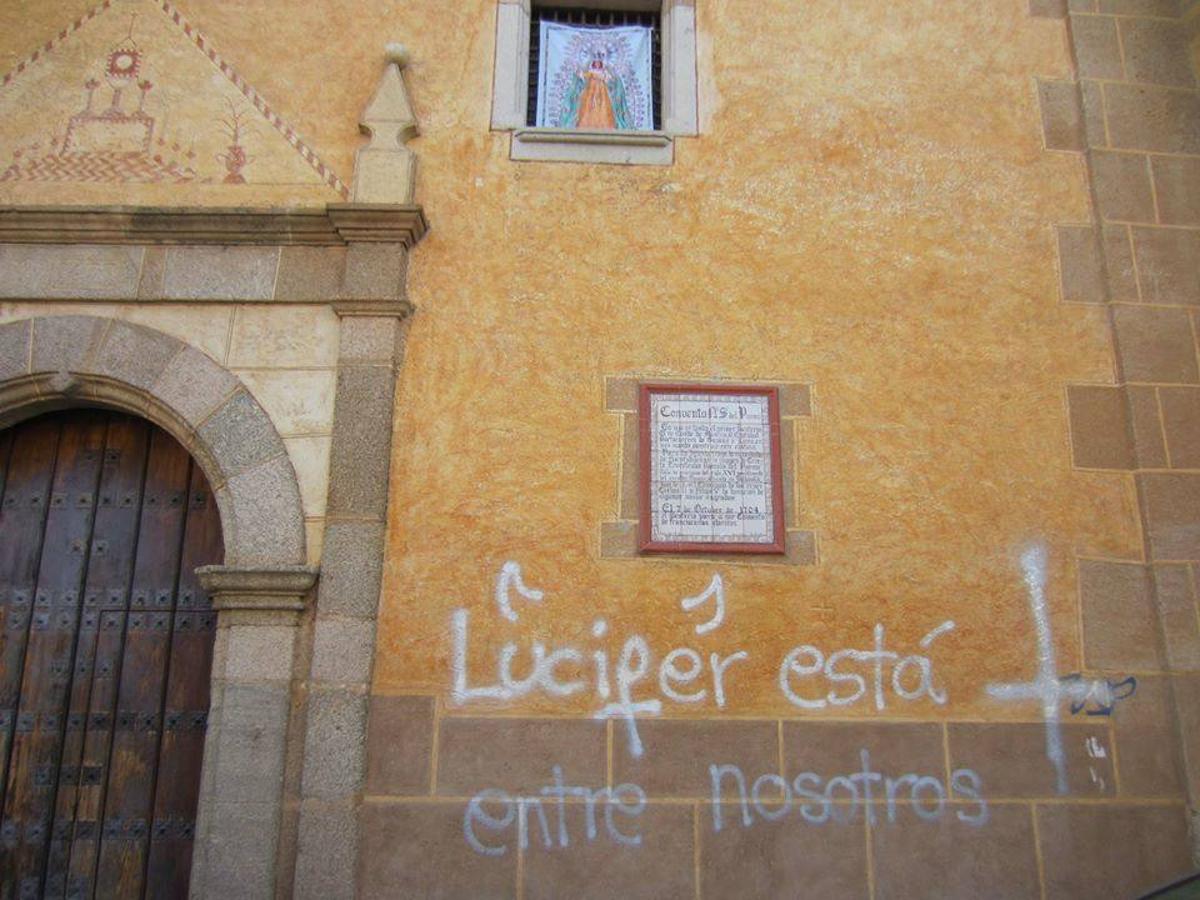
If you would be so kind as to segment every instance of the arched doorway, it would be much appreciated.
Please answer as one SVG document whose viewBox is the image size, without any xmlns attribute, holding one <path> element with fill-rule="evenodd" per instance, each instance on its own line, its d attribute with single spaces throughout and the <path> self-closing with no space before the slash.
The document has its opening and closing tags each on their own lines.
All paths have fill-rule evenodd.
<svg viewBox="0 0 1200 900">
<path fill-rule="evenodd" d="M 69 410 L 36 418 L 0 432 L 0 891 L 0 898 L 186 897 L 208 708 L 215 616 L 193 573 L 197 566 L 223 561 L 220 515 L 202 470 L 169 434 L 143 419 L 105 410 Z"/>
</svg>

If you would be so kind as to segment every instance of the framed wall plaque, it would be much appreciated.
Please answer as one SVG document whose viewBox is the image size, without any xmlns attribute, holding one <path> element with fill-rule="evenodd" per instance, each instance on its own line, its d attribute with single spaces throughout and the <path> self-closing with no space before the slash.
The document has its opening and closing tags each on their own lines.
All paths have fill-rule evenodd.
<svg viewBox="0 0 1200 900">
<path fill-rule="evenodd" d="M 692 385 L 643 383 L 639 394 L 640 458 L 640 548 L 643 552 L 698 553 L 785 553 L 785 538 L 778 388 L 729 385 Z"/>
</svg>

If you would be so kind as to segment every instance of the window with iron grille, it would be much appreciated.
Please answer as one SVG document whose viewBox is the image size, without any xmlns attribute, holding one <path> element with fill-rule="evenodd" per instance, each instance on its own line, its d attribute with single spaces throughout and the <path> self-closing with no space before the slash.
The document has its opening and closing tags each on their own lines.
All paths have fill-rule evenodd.
<svg viewBox="0 0 1200 900">
<path fill-rule="evenodd" d="M 497 8 L 491 119 L 491 130 L 510 132 L 510 158 L 515 161 L 546 161 L 632 165 L 673 165 L 677 139 L 699 137 L 696 4 L 716 0 L 494 0 Z"/>
<path fill-rule="evenodd" d="M 573 7 L 533 6 L 530 21 L 527 115 L 527 126 L 537 126 L 537 114 L 539 81 L 545 61 L 541 42 L 542 22 L 551 22 L 600 30 L 632 26 L 636 26 L 649 29 L 651 48 L 651 79 L 652 117 L 649 130 L 660 128 L 662 121 L 662 24 L 660 12 L 610 9 L 593 9 Z"/>
</svg>

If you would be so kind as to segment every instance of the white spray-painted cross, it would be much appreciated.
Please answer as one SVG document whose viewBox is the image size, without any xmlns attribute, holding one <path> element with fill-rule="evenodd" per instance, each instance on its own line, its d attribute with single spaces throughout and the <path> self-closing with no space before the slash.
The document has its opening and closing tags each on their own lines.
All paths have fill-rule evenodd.
<svg viewBox="0 0 1200 900">
<path fill-rule="evenodd" d="M 1056 772 L 1057 790 L 1058 794 L 1067 794 L 1069 789 L 1059 716 L 1059 708 L 1062 700 L 1073 696 L 1077 692 L 1061 683 L 1059 679 L 1045 595 L 1046 567 L 1046 552 L 1043 546 L 1028 548 L 1020 558 L 1034 619 L 1037 639 L 1039 667 L 1036 677 L 1028 682 L 989 684 L 986 689 L 989 695 L 1000 700 L 1017 701 L 1033 699 L 1041 701 L 1046 737 L 1046 753 Z"/>
</svg>

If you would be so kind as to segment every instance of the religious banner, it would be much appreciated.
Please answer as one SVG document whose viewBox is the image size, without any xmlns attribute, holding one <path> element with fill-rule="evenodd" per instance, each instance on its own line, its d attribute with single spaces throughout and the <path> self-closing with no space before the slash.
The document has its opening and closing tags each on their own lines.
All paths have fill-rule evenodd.
<svg viewBox="0 0 1200 900">
<path fill-rule="evenodd" d="M 685 552 L 689 551 L 783 553 L 785 545 L 778 394 L 776 389 L 717 385 L 642 385 L 640 397 L 641 522 L 641 549 L 647 551 Z"/>
<path fill-rule="evenodd" d="M 540 61 L 538 82 L 536 122 L 538 126 L 587 130 L 653 130 L 651 28 L 638 26 L 586 27 L 542 21 L 540 25 Z"/>
</svg>

